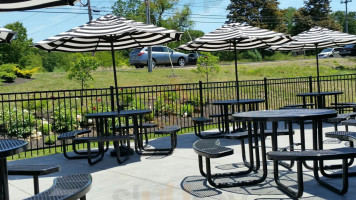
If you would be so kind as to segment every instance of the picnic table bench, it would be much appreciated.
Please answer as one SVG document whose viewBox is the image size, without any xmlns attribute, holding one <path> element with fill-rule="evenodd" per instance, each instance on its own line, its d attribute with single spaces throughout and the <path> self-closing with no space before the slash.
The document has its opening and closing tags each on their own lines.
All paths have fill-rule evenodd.
<svg viewBox="0 0 356 200">
<path fill-rule="evenodd" d="M 82 200 L 86 200 L 86 195 L 89 191 L 91 189 L 92 179 L 91 175 L 89 174 L 78 174 L 76 175 L 71 175 L 59 177 L 54 179 L 54 183 L 53 184 L 49 189 L 29 198 L 25 199 L 26 200 L 42 200 L 46 199 L 51 200 L 75 200 L 79 199 Z"/>
<path fill-rule="evenodd" d="M 356 157 L 356 148 L 344 147 L 346 148 L 341 148 L 328 150 L 324 150 L 296 151 L 272 151 L 267 153 L 268 159 L 276 161 L 286 160 L 297 161 L 297 183 L 298 187 L 297 192 L 291 189 L 280 181 L 279 176 L 278 165 L 274 165 L 274 178 L 276 183 L 280 189 L 290 196 L 297 198 L 301 197 L 303 193 L 303 171 L 302 167 L 304 161 L 314 161 L 314 167 L 313 169 L 315 178 L 318 183 L 336 193 L 342 195 L 346 193 L 348 189 L 348 179 L 349 175 L 348 170 L 348 159 Z M 318 172 L 317 162 L 327 160 L 335 160 L 338 159 L 342 159 L 342 188 L 340 189 L 320 179 Z"/>
<path fill-rule="evenodd" d="M 86 152 L 81 152 L 77 150 L 76 146 L 73 141 L 73 139 L 77 138 L 77 137 L 91 132 L 92 131 L 88 129 L 84 129 L 82 130 L 77 130 L 63 133 L 58 136 L 57 139 L 61 141 L 62 145 L 63 153 L 64 157 L 68 159 L 83 159 L 87 158 L 86 154 L 88 153 Z M 71 140 L 72 148 L 75 154 L 78 154 L 74 156 L 69 156 L 67 152 L 66 142 L 67 140 Z M 90 152 L 92 153 L 92 157 L 96 157 L 100 155 L 97 151 L 93 151 L 95 152 Z M 109 144 L 107 143 L 105 151 L 109 150 L 108 149 Z"/>
<path fill-rule="evenodd" d="M 38 176 L 43 175 L 45 175 L 57 172 L 60 170 L 60 166 L 58 165 L 11 165 L 13 166 L 8 166 L 8 175 L 26 175 L 33 176 L 34 186 L 34 194 L 38 194 L 39 192 L 39 183 Z"/>
<path fill-rule="evenodd" d="M 80 143 L 86 143 L 87 145 L 87 154 L 88 162 L 91 166 L 102 160 L 104 156 L 105 151 L 102 143 L 104 142 L 108 142 L 113 141 L 115 146 L 119 146 L 119 142 L 122 141 L 134 140 L 136 136 L 132 135 L 112 135 L 114 136 L 109 136 L 89 137 L 81 137 L 73 139 L 73 144 Z M 93 159 L 92 155 L 91 144 L 93 142 L 98 142 L 98 153 L 100 157 L 96 159 Z M 120 148 L 116 148 L 116 153 L 117 162 L 120 164 L 127 160 L 128 160 L 129 156 L 127 156 L 122 160 L 121 161 L 120 154 Z"/>
<path fill-rule="evenodd" d="M 194 152 L 198 154 L 199 170 L 202 176 L 206 177 L 210 185 L 217 188 L 224 188 L 240 186 L 244 186 L 256 184 L 262 182 L 265 177 L 248 181 L 226 182 L 218 183 L 214 182 L 213 178 L 220 177 L 224 177 L 244 175 L 250 173 L 253 169 L 252 165 L 247 171 L 230 172 L 224 173 L 219 173 L 211 174 L 211 168 L 210 159 L 220 158 L 231 155 L 235 152 L 232 148 L 220 146 L 220 140 L 216 139 L 201 139 L 196 141 L 193 145 Z M 203 165 L 203 157 L 205 157 L 206 165 L 206 172 L 204 172 Z"/>
</svg>

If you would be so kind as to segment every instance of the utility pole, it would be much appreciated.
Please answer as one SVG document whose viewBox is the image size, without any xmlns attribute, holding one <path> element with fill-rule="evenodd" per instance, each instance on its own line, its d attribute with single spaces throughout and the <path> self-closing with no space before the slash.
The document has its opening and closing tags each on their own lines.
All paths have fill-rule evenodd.
<svg viewBox="0 0 356 200">
<path fill-rule="evenodd" d="M 148 72 L 152 72 L 152 47 L 148 47 L 147 50 L 148 48 L 148 62 L 147 60 L 148 64 L 147 64 L 148 66 Z M 146 18 L 148 26 L 150 23 L 151 25 L 150 18 L 150 0 L 145 0 L 146 6 Z"/>
<path fill-rule="evenodd" d="M 90 23 L 92 20 L 92 13 L 90 1 L 91 0 L 87 0 L 88 9 L 89 21 Z"/>
<path fill-rule="evenodd" d="M 345 19 L 345 30 L 347 34 L 348 32 L 348 3 L 353 1 L 351 0 L 341 0 L 341 4 L 344 3 L 345 3 L 346 8 Z"/>
</svg>

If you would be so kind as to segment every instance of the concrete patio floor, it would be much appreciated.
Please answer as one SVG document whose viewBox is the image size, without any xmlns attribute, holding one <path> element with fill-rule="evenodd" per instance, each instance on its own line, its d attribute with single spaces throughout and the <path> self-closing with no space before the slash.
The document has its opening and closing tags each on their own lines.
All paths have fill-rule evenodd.
<svg viewBox="0 0 356 200">
<path fill-rule="evenodd" d="M 56 164 L 61 166 L 60 172 L 40 177 L 40 191 L 44 191 L 51 186 L 55 177 L 64 175 L 84 173 L 90 173 L 93 178 L 92 188 L 87 195 L 88 200 L 124 199 L 143 200 L 158 200 L 175 199 L 180 200 L 197 199 L 219 199 L 223 200 L 242 199 L 289 199 L 289 197 L 279 190 L 274 183 L 272 161 L 268 162 L 268 178 L 263 182 L 254 186 L 219 189 L 211 187 L 199 172 L 197 155 L 192 149 L 192 143 L 198 139 L 194 134 L 178 135 L 178 145 L 173 154 L 169 156 L 139 156 L 135 154 L 123 164 L 119 165 L 115 159 L 106 154 L 103 160 L 94 166 L 90 166 L 85 159 L 81 160 L 66 160 L 62 154 L 58 154 L 15 161 L 9 161 L 7 165 L 30 164 Z M 304 199 L 356 199 L 356 177 L 350 177 L 349 190 L 347 194 L 342 196 L 336 194 L 320 185 L 314 180 L 312 171 L 304 169 Z M 228 146 L 235 149 L 234 155 L 217 159 L 212 159 L 212 172 L 224 172 L 238 170 L 243 167 L 241 159 L 240 146 L 238 141 L 221 139 L 221 145 Z M 33 181 L 31 176 L 9 176 L 10 200 L 22 199 L 33 195 Z M 296 168 L 290 171 L 280 166 L 281 179 L 291 185 L 296 186 Z M 346 146 L 348 144 L 332 139 L 324 138 L 324 149 Z M 169 136 L 149 141 L 152 146 L 156 147 L 169 145 Z M 311 138 L 310 123 L 306 127 L 307 148 L 311 148 Z M 279 146 L 283 147 L 288 144 L 288 136 L 279 136 Z M 296 133 L 294 137 L 295 142 L 300 142 L 299 126 L 294 124 Z M 324 124 L 324 132 L 333 131 L 333 124 Z M 341 178 L 327 180 L 341 186 Z M 271 140 L 267 137 L 266 142 L 269 151 L 271 147 Z M 222 181 L 232 181 L 241 179 L 233 177 Z M 260 174 L 256 173 L 242 179 L 249 179 Z M 349 171 L 356 171 L 354 164 Z M 350 131 L 356 131 L 356 128 L 350 127 Z M 344 126 L 339 126 L 339 130 L 344 130 Z"/>
</svg>

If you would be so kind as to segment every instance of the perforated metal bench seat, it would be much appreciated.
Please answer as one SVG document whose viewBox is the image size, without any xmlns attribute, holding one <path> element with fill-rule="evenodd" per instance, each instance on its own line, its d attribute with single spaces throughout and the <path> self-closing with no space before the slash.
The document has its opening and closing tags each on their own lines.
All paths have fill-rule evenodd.
<svg viewBox="0 0 356 200">
<path fill-rule="evenodd" d="M 24 175 L 33 176 L 34 184 L 34 194 L 38 194 L 39 192 L 39 183 L 38 176 L 43 175 L 54 173 L 59 171 L 60 170 L 60 166 L 58 165 L 11 165 L 9 166 L 8 167 L 8 175 Z"/>
<path fill-rule="evenodd" d="M 88 129 L 83 129 L 85 130 L 79 130 L 68 132 L 63 133 L 58 136 L 57 139 L 61 141 L 63 152 L 64 157 L 68 159 L 83 159 L 87 157 L 83 156 L 86 153 L 80 152 L 78 151 L 76 145 L 74 145 L 73 141 L 71 141 L 73 152 L 78 155 L 76 155 L 72 156 L 68 155 L 67 150 L 66 140 L 72 140 L 76 138 L 78 136 L 89 133 L 92 131 Z"/>
<path fill-rule="evenodd" d="M 352 119 L 348 120 L 342 122 L 343 125 L 352 126 L 356 126 L 356 120 L 355 119 Z"/>
<path fill-rule="evenodd" d="M 178 126 L 167 126 L 162 129 L 157 130 L 156 129 L 155 134 L 175 134 L 179 131 L 180 131 L 181 128 Z"/>
<path fill-rule="evenodd" d="M 343 141 L 350 141 L 355 142 L 356 140 L 356 132 L 342 131 L 336 131 L 332 132 L 326 132 L 325 135 L 326 137 L 335 138 L 336 138 Z"/>
<path fill-rule="evenodd" d="M 321 150 L 299 151 L 276 151 L 268 152 L 267 155 L 268 159 L 273 160 L 294 160 L 298 161 L 313 160 L 330 160 L 348 158 L 356 157 L 356 148 L 355 148 L 343 147 L 345 148 L 340 148 L 328 150 Z"/>
<path fill-rule="evenodd" d="M 218 158 L 230 155 L 232 155 L 234 151 L 232 148 L 225 147 L 219 146 L 220 142 L 219 140 L 209 139 L 200 139 L 202 140 L 198 140 L 193 144 L 193 148 L 196 153 L 201 156 L 203 156 L 207 158 Z"/>
<path fill-rule="evenodd" d="M 246 171 L 241 171 L 218 173 L 212 174 L 211 167 L 210 159 L 220 158 L 234 154 L 234 150 L 231 148 L 220 146 L 220 141 L 216 139 L 202 139 L 196 141 L 193 145 L 193 149 L 198 155 L 198 161 L 200 174 L 205 177 L 210 185 L 217 188 L 224 188 L 241 186 L 252 185 L 259 183 L 263 180 L 260 178 L 256 180 L 255 179 L 247 181 L 245 180 L 239 181 L 215 182 L 216 178 L 220 177 L 227 178 L 229 181 L 231 176 L 237 177 L 235 176 L 246 175 L 252 171 L 252 167 Z M 206 171 L 204 171 L 203 162 L 203 156 L 205 159 Z"/>
<path fill-rule="evenodd" d="M 167 126 L 162 129 L 157 130 L 153 133 L 159 135 L 168 135 L 170 136 L 171 144 L 169 148 L 145 148 L 142 143 L 142 142 L 137 144 L 139 148 L 139 150 L 136 146 L 136 153 L 140 155 L 168 155 L 172 154 L 177 145 L 177 133 L 182 129 L 178 126 L 173 125 L 171 126 Z"/>
<path fill-rule="evenodd" d="M 93 165 L 102 160 L 104 156 L 105 151 L 104 148 L 104 142 L 109 142 L 113 141 L 116 148 L 116 152 L 117 162 L 120 164 L 127 160 L 129 157 L 129 155 L 127 156 L 122 160 L 120 158 L 120 153 L 119 142 L 122 141 L 134 140 L 136 137 L 133 135 L 116 135 L 112 136 L 92 137 L 82 137 L 73 139 L 73 144 L 80 143 L 86 143 L 87 145 L 87 150 L 86 155 L 88 159 L 88 164 Z M 98 150 L 97 155 L 93 156 L 92 155 L 93 153 L 91 149 L 91 143 L 93 143 L 94 142 L 98 142 Z M 99 156 L 100 154 L 100 157 L 96 159 L 92 159 Z"/>
<path fill-rule="evenodd" d="M 226 133 L 225 138 L 232 139 L 247 139 L 248 137 L 248 132 L 246 131 L 242 132 L 240 132 L 231 134 L 227 134 Z M 278 129 L 277 131 L 277 135 L 289 135 L 290 133 L 291 132 L 287 129 Z M 266 136 L 271 136 L 272 134 L 272 130 L 266 130 L 264 131 L 265 135 Z M 294 130 L 293 133 L 294 135 Z M 260 134 L 259 132 L 258 134 Z"/>
<path fill-rule="evenodd" d="M 75 130 L 77 131 L 73 131 L 60 134 L 57 138 L 58 140 L 73 139 L 77 136 L 80 135 L 84 134 L 89 133 L 92 131 L 90 130 Z"/>
<path fill-rule="evenodd" d="M 302 196 L 304 188 L 303 184 L 303 171 L 302 167 L 305 160 L 313 161 L 314 165 L 313 169 L 314 173 L 314 178 L 323 186 L 338 194 L 342 195 L 346 193 L 348 189 L 348 180 L 349 176 L 348 167 L 348 159 L 356 157 L 356 148 L 343 147 L 345 148 L 340 148 L 328 150 L 322 150 L 300 151 L 273 151 L 267 153 L 267 158 L 274 161 L 274 178 L 276 183 L 280 189 L 290 196 L 294 198 L 298 198 Z M 341 189 L 334 186 L 320 179 L 319 174 L 319 169 L 321 170 L 325 167 L 318 166 L 318 164 L 323 165 L 323 163 L 318 161 L 325 160 L 336 160 L 338 159 L 342 159 L 342 174 L 340 174 L 342 177 L 342 185 Z M 297 162 L 297 180 L 298 186 L 297 190 L 293 190 L 288 186 L 282 183 L 279 178 L 278 165 L 278 161 L 282 160 L 293 160 Z"/>
<path fill-rule="evenodd" d="M 202 117 L 195 117 L 191 119 L 193 120 L 192 121 L 195 123 L 204 123 L 213 122 L 213 120 L 208 118 Z"/>
<path fill-rule="evenodd" d="M 91 188 L 92 182 L 92 178 L 90 174 L 80 174 L 76 175 L 71 175 L 59 177 L 54 179 L 54 183 L 53 184 L 49 189 L 29 198 L 25 199 L 28 200 L 75 200 L 79 199 L 84 200 L 86 199 L 86 195 L 89 191 Z"/>
<path fill-rule="evenodd" d="M 141 127 L 139 124 L 139 128 L 154 128 L 158 126 L 157 124 L 153 123 L 143 123 Z M 125 129 L 129 128 L 130 129 L 134 128 L 134 125 L 132 124 L 127 125 L 129 126 L 123 125 L 121 125 L 121 129 Z M 115 129 L 118 130 L 119 130 L 120 127 L 119 126 L 115 126 Z"/>
</svg>

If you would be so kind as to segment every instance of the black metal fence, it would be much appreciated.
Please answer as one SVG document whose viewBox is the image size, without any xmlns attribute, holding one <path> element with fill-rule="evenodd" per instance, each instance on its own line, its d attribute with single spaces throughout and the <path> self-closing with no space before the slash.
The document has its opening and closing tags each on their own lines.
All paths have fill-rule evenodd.
<svg viewBox="0 0 356 200">
<path fill-rule="evenodd" d="M 89 113 L 111 111 L 114 104 L 114 89 L 110 88 L 75 90 L 48 91 L 16 93 L 0 93 L 0 138 L 23 138 L 29 141 L 31 150 L 51 149 L 51 147 L 58 147 L 60 143 L 56 142 L 56 135 L 64 132 L 82 128 L 92 128 L 94 124 L 90 119 L 86 119 L 85 115 Z M 221 100 L 236 99 L 236 82 L 229 82 L 197 83 L 183 84 L 125 87 L 119 88 L 119 99 L 120 109 L 152 109 L 152 113 L 145 116 L 145 120 L 157 123 L 159 127 L 170 125 L 179 125 L 184 129 L 193 127 L 191 119 L 202 115 L 206 117 L 220 112 L 218 107 L 211 105 L 212 101 Z M 265 103 L 260 105 L 260 109 L 277 109 L 286 105 L 302 103 L 302 99 L 295 94 L 316 91 L 316 77 L 302 77 L 300 78 L 270 79 L 243 81 L 239 82 L 240 99 L 266 99 Z M 356 74 L 325 76 L 320 78 L 321 82 L 321 91 L 344 91 L 339 97 L 339 102 L 356 102 Z M 325 102 L 330 103 L 334 100 L 330 98 Z"/>
</svg>

